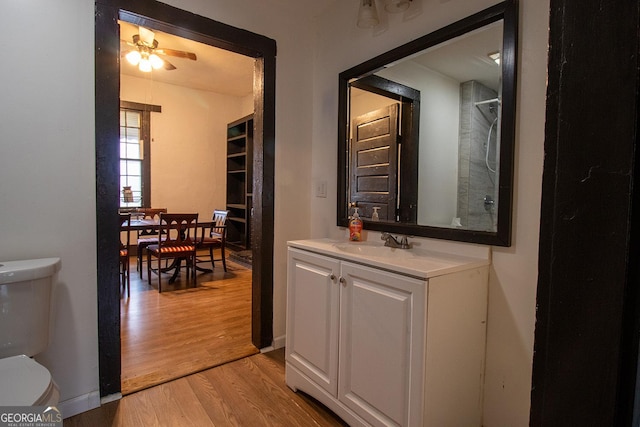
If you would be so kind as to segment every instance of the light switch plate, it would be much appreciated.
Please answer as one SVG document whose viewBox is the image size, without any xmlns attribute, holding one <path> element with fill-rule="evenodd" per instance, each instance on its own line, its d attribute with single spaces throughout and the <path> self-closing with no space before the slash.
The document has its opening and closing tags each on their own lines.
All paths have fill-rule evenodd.
<svg viewBox="0 0 640 427">
<path fill-rule="evenodd" d="M 318 181 L 316 185 L 316 197 L 325 198 L 327 197 L 327 182 L 325 181 Z"/>
</svg>

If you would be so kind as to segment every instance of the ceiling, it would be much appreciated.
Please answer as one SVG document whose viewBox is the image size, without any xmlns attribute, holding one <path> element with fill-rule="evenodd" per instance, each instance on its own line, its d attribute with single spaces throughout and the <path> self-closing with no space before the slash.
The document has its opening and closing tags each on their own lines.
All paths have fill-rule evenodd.
<svg viewBox="0 0 640 427">
<path fill-rule="evenodd" d="M 171 56 L 159 55 L 162 59 L 166 59 L 177 68 L 170 71 L 164 69 L 154 70 L 147 73 L 139 71 L 137 67 L 128 63 L 124 56 L 121 61 L 121 74 L 144 78 L 149 80 L 228 95 L 242 97 L 249 95 L 253 92 L 253 73 L 254 59 L 249 57 L 169 34 L 154 30 L 159 49 L 166 48 L 196 53 L 197 61 Z M 121 50 L 123 55 L 133 47 L 124 42 L 132 42 L 133 35 L 138 34 L 138 26 L 123 21 L 119 21 L 121 32 Z"/>
<path fill-rule="evenodd" d="M 500 67 L 487 54 L 502 51 L 503 25 L 501 20 L 433 47 L 412 57 L 411 60 L 423 67 L 430 69 L 461 82 L 475 80 L 498 92 L 500 84 Z"/>
</svg>

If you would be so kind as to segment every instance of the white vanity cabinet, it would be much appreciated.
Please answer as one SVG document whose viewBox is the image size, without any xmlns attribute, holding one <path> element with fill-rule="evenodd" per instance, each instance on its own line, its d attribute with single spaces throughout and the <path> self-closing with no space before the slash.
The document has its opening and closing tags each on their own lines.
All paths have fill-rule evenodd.
<svg viewBox="0 0 640 427">
<path fill-rule="evenodd" d="M 469 267 L 446 268 L 452 272 L 431 276 L 418 272 L 412 275 L 394 272 L 379 259 L 351 256 L 337 250 L 322 250 L 322 245 L 305 246 L 309 241 L 290 242 L 288 257 L 287 327 L 286 348 L 286 382 L 292 389 L 302 391 L 318 399 L 352 426 L 481 426 L 482 392 L 484 365 L 488 266 L 484 262 L 469 263 Z"/>
</svg>

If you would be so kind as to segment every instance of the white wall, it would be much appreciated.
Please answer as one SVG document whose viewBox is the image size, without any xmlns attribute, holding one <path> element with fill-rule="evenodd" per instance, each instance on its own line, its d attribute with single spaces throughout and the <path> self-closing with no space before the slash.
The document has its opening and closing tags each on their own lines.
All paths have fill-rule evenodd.
<svg viewBox="0 0 640 427">
<path fill-rule="evenodd" d="M 0 17 L 0 47 L 7 62 L 0 69 L 2 88 L 0 106 L 0 260 L 11 260 L 58 256 L 63 262 L 53 294 L 53 335 L 49 350 L 36 358 L 50 369 L 61 390 L 62 401 L 82 396 L 80 407 L 98 404 L 98 359 L 97 320 L 94 101 L 94 7 L 92 2 L 79 0 L 50 1 L 49 0 L 3 2 Z"/>
<path fill-rule="evenodd" d="M 519 18 L 519 48 L 515 177 L 513 244 L 511 248 L 494 248 L 490 285 L 488 346 L 485 391 L 485 427 L 528 425 L 535 316 L 542 171 L 544 134 L 549 8 L 549 0 L 521 0 Z"/>
<path fill-rule="evenodd" d="M 459 125 L 460 109 L 460 83 L 449 77 L 408 61 L 385 69 L 377 74 L 388 79 L 409 86 L 421 92 L 420 115 L 418 197 L 418 224 L 425 225 L 450 226 L 457 212 L 458 174 Z"/>
<path fill-rule="evenodd" d="M 151 113 L 151 206 L 156 207 L 165 207 L 171 212 L 198 212 L 201 219 L 209 219 L 214 209 L 222 209 L 226 204 L 226 138 L 227 124 L 253 112 L 253 96 L 237 97 L 187 88 L 121 74 L 121 100 L 162 106 L 162 113 Z"/>
<path fill-rule="evenodd" d="M 96 403 L 98 387 L 95 230 L 94 75 L 93 65 L 94 3 L 83 0 L 5 2 L 0 20 L 0 44 L 5 60 L 0 71 L 4 90 L 0 102 L 0 237 L 0 259 L 20 259 L 61 255 L 63 265 L 54 294 L 56 322 L 52 345 L 41 359 L 50 369 L 62 389 L 62 400 L 77 411 Z M 168 4 L 273 38 L 278 42 L 276 104 L 274 311 L 274 336 L 281 337 L 285 331 L 286 240 L 347 234 L 335 225 L 336 194 L 330 190 L 328 198 L 312 197 L 315 184 L 326 181 L 329 190 L 336 188 L 337 74 L 366 59 L 495 3 L 491 0 L 460 1 L 414 0 L 425 11 L 404 23 L 401 16 L 392 16 L 382 30 L 361 30 L 356 27 L 357 2 L 337 0 L 315 23 L 301 18 L 309 7 L 307 2 L 276 0 L 235 0 L 170 0 Z M 484 426 L 527 426 L 534 322 L 541 175 L 542 171 L 548 13 L 548 0 L 520 0 L 520 55 L 516 155 L 514 245 L 510 248 L 495 248 L 491 278 L 487 371 Z M 43 59 L 32 53 L 41 51 L 43 40 L 50 46 L 66 46 Z"/>
</svg>

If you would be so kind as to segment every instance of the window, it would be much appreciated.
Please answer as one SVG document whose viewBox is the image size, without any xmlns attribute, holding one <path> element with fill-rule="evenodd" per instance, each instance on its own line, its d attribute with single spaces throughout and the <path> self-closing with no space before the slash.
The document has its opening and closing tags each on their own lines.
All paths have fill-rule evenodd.
<svg viewBox="0 0 640 427">
<path fill-rule="evenodd" d="M 142 118 L 142 112 L 133 110 L 121 109 L 120 114 L 120 186 L 122 190 L 120 198 L 120 207 L 141 207 L 143 198 L 143 174 L 142 176 L 144 153 L 144 140 L 141 136 Z"/>
<path fill-rule="evenodd" d="M 120 111 L 120 204 L 120 208 L 150 207 L 151 196 L 150 191 L 150 130 L 151 112 L 161 112 L 160 106 L 156 106 L 129 102 L 121 102 Z"/>
</svg>

